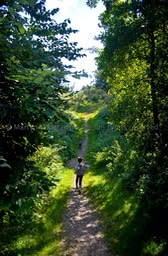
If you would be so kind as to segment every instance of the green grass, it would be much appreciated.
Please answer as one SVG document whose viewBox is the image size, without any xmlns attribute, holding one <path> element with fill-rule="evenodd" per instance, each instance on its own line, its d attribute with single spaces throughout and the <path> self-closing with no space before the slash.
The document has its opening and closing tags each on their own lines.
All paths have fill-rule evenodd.
<svg viewBox="0 0 168 256">
<path fill-rule="evenodd" d="M 145 208 L 143 203 L 137 195 L 136 191 L 128 190 L 124 184 L 122 178 L 122 174 L 126 174 L 133 166 L 130 165 L 133 163 L 126 158 L 133 157 L 127 153 L 131 146 L 126 144 L 126 140 L 116 131 L 110 131 L 105 129 L 99 132 L 97 128 L 99 124 L 106 123 L 102 112 L 96 111 L 90 114 L 89 125 L 89 140 L 87 152 L 87 159 L 90 163 L 90 169 L 85 178 L 86 193 L 89 195 L 92 206 L 98 210 L 98 214 L 104 225 L 104 233 L 107 240 L 111 255 L 122 256 L 168 256 L 166 252 L 166 242 L 165 238 L 159 237 L 156 222 L 154 222 L 149 212 Z M 118 153 L 114 150 L 122 148 Z M 117 144 L 113 145 L 116 140 Z M 99 159 L 100 157 L 105 159 Z"/>
<path fill-rule="evenodd" d="M 108 242 L 109 247 L 111 252 L 120 256 L 136 256 L 140 255 L 141 248 L 142 244 L 144 231 L 149 217 L 141 216 L 144 214 L 139 207 L 139 203 L 135 195 L 123 188 L 121 180 L 112 179 L 108 178 L 106 171 L 95 169 L 91 169 L 89 173 L 85 177 L 85 183 L 87 188 L 87 192 L 91 198 L 92 205 L 98 210 L 100 217 L 104 224 L 104 232 Z"/>
<path fill-rule="evenodd" d="M 129 154 L 122 156 L 124 147 L 127 149 L 126 141 L 115 131 L 109 133 L 109 130 L 103 130 L 99 132 L 96 125 L 104 123 L 103 112 L 99 113 L 102 108 L 102 104 L 97 104 L 86 109 L 86 112 L 78 113 L 73 113 L 74 121 L 77 127 L 77 132 L 72 146 L 75 153 L 77 149 L 78 138 L 84 138 L 84 133 L 85 119 L 89 121 L 89 137 L 87 154 L 85 158 L 89 161 L 91 167 L 84 177 L 84 185 L 86 193 L 89 195 L 92 206 L 98 210 L 98 217 L 102 220 L 104 228 L 103 230 L 112 256 L 168 256 L 166 253 L 166 240 L 155 235 L 157 227 L 156 223 L 151 221 L 151 217 L 144 207 L 141 201 L 135 192 L 127 189 L 122 180 L 122 172 L 127 173 L 130 167 L 130 162 L 124 159 L 129 158 Z M 52 189 L 44 200 L 44 204 L 38 205 L 34 213 L 33 221 L 25 231 L 17 232 L 16 236 L 13 236 L 10 246 L 4 255 L 31 256 L 59 256 L 63 255 L 62 238 L 63 240 L 62 226 L 63 228 L 62 218 L 67 202 L 69 191 L 72 183 L 73 171 L 63 167 L 61 159 L 59 157 L 53 161 L 53 157 L 56 154 L 54 150 L 44 148 L 42 152 L 38 155 L 37 161 L 40 168 L 45 169 L 47 174 L 55 176 L 59 181 L 56 187 Z M 109 148 L 115 140 L 119 143 L 114 147 L 119 150 L 121 146 L 121 151 L 117 151 L 113 160 L 110 158 L 114 156 L 113 147 Z M 107 167 L 103 157 L 109 158 L 113 167 Z M 105 146 L 106 150 L 102 151 Z M 54 172 L 56 167 L 57 173 Z"/>
<path fill-rule="evenodd" d="M 19 236 L 11 245 L 12 250 L 17 254 L 14 255 L 23 255 L 27 256 L 28 255 L 45 256 L 49 255 L 56 256 L 62 255 L 62 246 L 61 242 L 63 237 L 62 230 L 62 217 L 64 210 L 65 210 L 69 192 L 72 183 L 73 171 L 65 168 L 64 171 L 60 173 L 59 177 L 60 181 L 57 187 L 50 191 L 47 204 L 45 203 L 41 210 L 36 212 L 34 216 L 36 223 L 28 229 L 24 234 Z"/>
<path fill-rule="evenodd" d="M 6 220 L 6 224 L 4 224 L 4 228 L 1 232 L 3 238 L 0 242 L 2 246 L 0 250 L 0 254 L 5 255 L 24 255 L 41 256 L 54 255 L 58 256 L 63 254 L 62 241 L 63 237 L 62 228 L 63 224 L 62 221 L 62 217 L 65 210 L 70 189 L 72 184 L 73 174 L 73 170 L 68 169 L 63 166 L 63 160 L 60 154 L 61 145 L 54 144 L 46 147 L 41 147 L 28 159 L 34 163 L 30 171 L 37 176 L 37 181 L 32 181 L 35 187 L 43 178 L 43 186 L 50 189 L 38 194 L 38 198 L 33 198 L 34 202 L 36 202 L 31 211 L 31 213 L 24 218 L 22 208 L 20 209 L 22 216 L 18 213 L 15 218 L 17 218 L 17 223 L 14 221 L 10 223 L 7 215 L 5 216 Z M 75 132 L 73 135 L 73 143 L 68 144 L 75 156 L 78 149 L 78 143 L 79 139 L 84 138 L 85 117 L 86 113 L 78 114 L 74 114 L 72 118 L 72 123 L 75 128 Z M 23 211 L 27 210 L 26 206 Z M 36 169 L 36 173 L 32 172 Z M 7 225 L 9 225 L 9 231 L 7 226 Z M 68 137 L 67 142 L 69 143 Z M 68 150 L 68 148 L 64 150 Z M 31 183 L 27 185 L 31 185 Z"/>
</svg>

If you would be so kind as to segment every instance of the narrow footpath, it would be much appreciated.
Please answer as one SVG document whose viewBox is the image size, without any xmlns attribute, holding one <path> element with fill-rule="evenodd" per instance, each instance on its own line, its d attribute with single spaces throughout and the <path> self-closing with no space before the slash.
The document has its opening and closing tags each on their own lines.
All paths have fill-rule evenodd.
<svg viewBox="0 0 168 256">
<path fill-rule="evenodd" d="M 66 211 L 63 217 L 63 226 L 64 238 L 63 242 L 64 252 L 63 256 L 109 256 L 105 240 L 101 231 L 102 229 L 102 225 L 97 217 L 96 211 L 91 208 L 88 198 L 82 193 L 80 196 L 75 189 L 75 181 L 71 189 Z M 78 156 L 84 157 L 86 150 L 88 139 L 88 124 L 86 119 L 85 139 L 82 146 L 82 149 L 78 151 Z M 71 159 L 68 164 L 69 168 L 74 169 L 76 163 L 76 159 Z"/>
</svg>

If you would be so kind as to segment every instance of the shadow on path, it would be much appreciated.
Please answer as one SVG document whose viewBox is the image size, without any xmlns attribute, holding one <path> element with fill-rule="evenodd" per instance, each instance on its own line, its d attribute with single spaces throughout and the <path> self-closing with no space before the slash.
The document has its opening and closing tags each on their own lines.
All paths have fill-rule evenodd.
<svg viewBox="0 0 168 256">
<path fill-rule="evenodd" d="M 66 211 L 63 217 L 63 227 L 64 237 L 63 242 L 64 252 L 63 256 L 109 256 L 105 240 L 101 231 L 102 229 L 102 224 L 98 220 L 96 215 L 96 211 L 91 208 L 89 202 L 88 198 L 83 194 L 79 195 L 75 188 L 72 187 L 70 193 L 69 200 Z M 82 148 L 78 153 L 78 156 L 84 157 L 86 150 L 88 139 L 88 124 L 86 119 L 85 139 L 83 143 Z M 74 167 L 76 163 L 76 159 L 71 159 L 68 164 L 69 169 Z"/>
</svg>

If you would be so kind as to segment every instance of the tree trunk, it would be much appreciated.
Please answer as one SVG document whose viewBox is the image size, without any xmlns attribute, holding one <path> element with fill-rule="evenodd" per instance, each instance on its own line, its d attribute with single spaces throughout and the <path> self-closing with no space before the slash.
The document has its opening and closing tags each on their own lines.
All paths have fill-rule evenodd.
<svg viewBox="0 0 168 256">
<path fill-rule="evenodd" d="M 152 107 L 154 123 L 155 127 L 157 127 L 156 131 L 156 135 L 160 137 L 159 119 L 158 107 L 157 96 L 157 92 L 155 78 L 155 39 L 154 34 L 152 29 L 151 32 L 150 36 L 151 42 L 151 61 L 150 66 L 151 84 L 151 89 L 152 103 Z"/>
</svg>

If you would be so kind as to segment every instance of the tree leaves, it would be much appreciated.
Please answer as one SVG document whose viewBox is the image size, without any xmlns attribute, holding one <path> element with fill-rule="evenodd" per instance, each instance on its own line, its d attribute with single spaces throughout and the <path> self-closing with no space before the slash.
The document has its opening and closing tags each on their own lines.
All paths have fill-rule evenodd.
<svg viewBox="0 0 168 256">
<path fill-rule="evenodd" d="M 38 76 L 34 79 L 34 83 L 37 84 L 41 84 L 43 81 L 43 77 L 39 76 Z"/>
<path fill-rule="evenodd" d="M 100 1 L 98 0 L 87 0 L 87 5 L 92 8 L 95 8 L 96 7 L 98 2 Z"/>
<path fill-rule="evenodd" d="M 7 161 L 4 157 L 0 155 L 0 168 L 7 168 L 11 169 L 11 167 L 7 162 Z"/>
<path fill-rule="evenodd" d="M 151 210 L 156 209 L 163 215 L 165 209 L 167 209 L 167 190 L 166 190 L 168 179 L 167 171 L 168 161 L 168 137 L 166 134 L 167 129 L 168 115 L 166 101 L 168 97 L 165 88 L 165 84 L 167 84 L 167 72 L 165 68 L 168 64 L 167 58 L 168 46 L 168 32 L 166 28 L 168 27 L 166 1 L 147 1 L 143 0 L 129 1 L 115 1 L 103 0 L 106 9 L 100 18 L 101 26 L 104 30 L 99 37 L 104 46 L 97 59 L 98 69 L 98 73 L 108 86 L 111 97 L 108 104 L 110 111 L 108 121 L 114 125 L 119 131 L 136 149 L 137 155 L 129 171 L 124 167 L 123 178 L 125 175 L 127 181 L 131 188 L 136 188 L 140 196 L 146 204 L 145 207 Z M 97 1 L 87 1 L 93 4 Z M 110 165 L 114 168 L 113 161 Z M 106 156 L 110 150 L 107 149 Z"/>
<path fill-rule="evenodd" d="M 19 24 L 18 27 L 20 34 L 23 34 L 25 32 L 25 28 Z"/>
<path fill-rule="evenodd" d="M 24 189 L 32 193 L 37 193 L 30 185 L 27 169 L 23 167 L 27 157 L 35 151 L 37 147 L 46 141 L 46 133 L 45 124 L 52 121 L 56 122 L 64 118 L 63 107 L 65 99 L 61 96 L 68 90 L 64 85 L 67 75 L 74 75 L 71 70 L 72 66 L 67 67 L 63 62 L 63 58 L 73 60 L 82 56 L 80 48 L 77 48 L 77 43 L 69 42 L 69 37 L 71 33 L 76 33 L 77 31 L 72 29 L 69 25 L 71 20 L 67 19 L 60 24 L 52 17 L 58 13 L 58 8 L 48 12 L 45 7 L 45 0 L 18 0 L 16 1 L 3 1 L 3 5 L 0 6 L 0 12 L 1 16 L 0 21 L 0 64 L 1 68 L 0 75 L 0 92 L 1 96 L 0 113 L 0 137 L 2 153 L 0 160 L 1 177 L 0 183 L 2 199 L 7 196 L 9 201 L 13 202 L 13 205 L 22 206 L 25 202 L 23 199 L 24 193 Z M 45 179 L 43 176 L 39 182 L 39 187 Z M 74 76 L 79 77 L 76 72 Z M 18 163 L 18 168 L 14 168 Z M 16 189 L 16 183 L 19 188 Z M 48 188 L 48 185 L 43 185 Z"/>
</svg>

